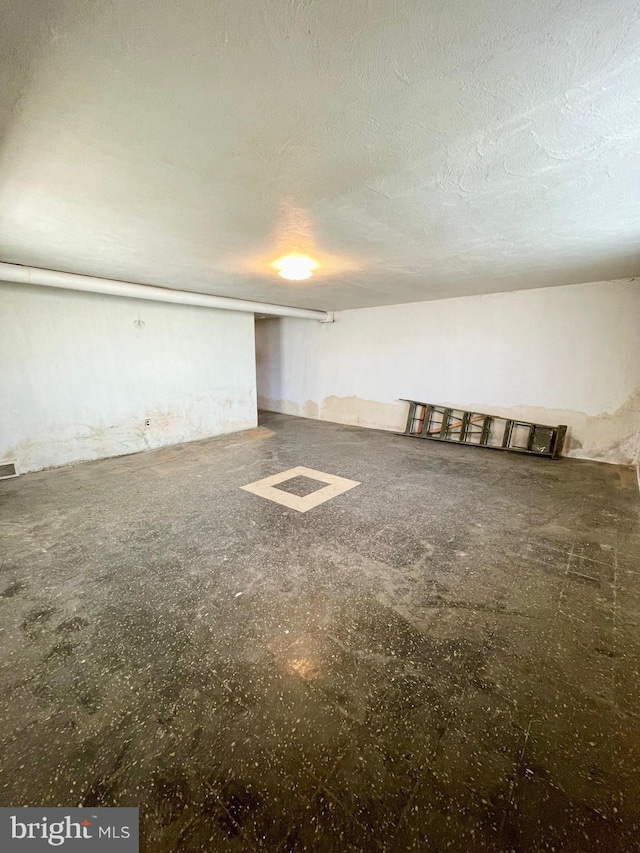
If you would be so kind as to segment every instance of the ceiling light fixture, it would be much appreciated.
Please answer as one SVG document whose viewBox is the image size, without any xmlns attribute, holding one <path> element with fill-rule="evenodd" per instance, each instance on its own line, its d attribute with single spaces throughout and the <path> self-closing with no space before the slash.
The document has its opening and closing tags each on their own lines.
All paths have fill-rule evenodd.
<svg viewBox="0 0 640 853">
<path fill-rule="evenodd" d="M 281 277 L 289 280 L 296 281 L 307 279 L 313 275 L 313 271 L 319 267 L 318 263 L 308 256 L 292 254 L 279 259 L 272 264 Z"/>
</svg>

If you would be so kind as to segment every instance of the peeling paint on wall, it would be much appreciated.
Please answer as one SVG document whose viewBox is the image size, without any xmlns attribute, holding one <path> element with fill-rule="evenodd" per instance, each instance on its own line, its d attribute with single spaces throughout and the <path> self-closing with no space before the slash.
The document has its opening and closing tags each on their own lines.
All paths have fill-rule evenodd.
<svg viewBox="0 0 640 853">
<path fill-rule="evenodd" d="M 540 423 L 569 425 L 565 455 L 626 465 L 640 464 L 640 285 L 632 282 L 604 282 L 551 289 L 457 299 L 337 313 L 333 324 L 313 326 L 293 320 L 269 320 L 258 323 L 258 383 L 260 407 L 295 415 L 399 432 L 404 430 L 408 406 L 397 398 L 408 398 Z"/>
<path fill-rule="evenodd" d="M 70 425 L 49 425 L 47 433 L 37 432 L 28 440 L 9 445 L 2 457 L 17 459 L 22 473 L 78 462 L 129 454 L 251 428 L 255 426 L 255 417 L 247 417 L 247 413 L 253 411 L 254 395 L 249 392 L 232 403 L 225 401 L 221 405 L 202 402 L 180 411 L 152 410 L 144 412 L 152 422 L 148 429 L 140 418 L 103 425 L 80 424 Z"/>
<path fill-rule="evenodd" d="M 254 324 L 252 315 L 156 303 L 141 303 L 120 298 L 2 284 L 0 288 L 0 317 L 3 333 L 0 342 L 0 360 L 5 368 L 0 374 L 0 397 L 4 402 L 0 428 L 0 458 L 16 459 L 22 473 L 49 467 L 131 453 L 256 427 Z"/>
<path fill-rule="evenodd" d="M 638 445 L 640 423 L 640 388 L 615 413 L 589 417 L 582 412 L 529 406 L 499 407 L 478 403 L 450 401 L 428 401 L 455 408 L 483 412 L 497 416 L 552 425 L 567 424 L 568 428 L 563 455 L 578 458 L 629 465 L 639 464 Z M 343 398 L 332 396 L 324 399 L 318 406 L 309 400 L 301 407 L 290 401 L 270 400 L 261 396 L 258 403 L 261 409 L 349 425 L 399 432 L 404 432 L 409 404 L 401 401 L 391 404 L 351 397 Z"/>
</svg>

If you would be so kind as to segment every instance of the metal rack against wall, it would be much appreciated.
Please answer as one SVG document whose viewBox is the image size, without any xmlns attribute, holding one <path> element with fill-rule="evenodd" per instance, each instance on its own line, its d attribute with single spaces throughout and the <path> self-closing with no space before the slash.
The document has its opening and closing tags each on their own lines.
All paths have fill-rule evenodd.
<svg viewBox="0 0 640 853">
<path fill-rule="evenodd" d="M 404 435 L 426 439 L 450 442 L 542 456 L 557 459 L 561 453 L 566 432 L 566 425 L 552 426 L 499 417 L 481 413 L 451 408 L 406 399 L 409 404 L 408 418 Z"/>
</svg>

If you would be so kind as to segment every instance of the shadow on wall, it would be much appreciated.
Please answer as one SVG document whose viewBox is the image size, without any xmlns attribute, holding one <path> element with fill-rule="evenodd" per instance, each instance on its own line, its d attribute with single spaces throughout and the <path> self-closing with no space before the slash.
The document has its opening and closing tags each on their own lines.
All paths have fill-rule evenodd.
<svg viewBox="0 0 640 853">
<path fill-rule="evenodd" d="M 270 409 L 268 403 L 272 396 L 279 397 L 279 393 L 274 395 L 274 391 L 282 389 L 282 325 L 277 321 L 270 321 L 270 337 L 268 341 L 265 335 L 259 334 L 260 324 L 267 322 L 263 319 L 255 319 L 255 336 L 256 377 L 258 408 L 267 410 L 280 411 L 276 409 Z"/>
<path fill-rule="evenodd" d="M 294 402 L 287 399 L 289 395 L 286 389 L 294 387 L 306 395 L 313 394 L 316 387 L 318 363 L 318 353 L 313 349 L 301 348 L 293 359 L 287 349 L 292 344 L 286 340 L 287 325 L 275 317 L 255 321 L 261 324 L 256 330 L 256 376 L 258 408 L 267 411 L 271 411 L 314 419 L 332 420 L 330 416 L 321 415 L 318 403 L 313 399 L 307 399 L 302 402 Z M 308 324 L 309 329 L 317 330 L 317 322 L 303 320 L 302 324 Z M 318 340 L 309 334 L 307 341 Z M 345 419 L 344 423 L 354 423 Z"/>
</svg>

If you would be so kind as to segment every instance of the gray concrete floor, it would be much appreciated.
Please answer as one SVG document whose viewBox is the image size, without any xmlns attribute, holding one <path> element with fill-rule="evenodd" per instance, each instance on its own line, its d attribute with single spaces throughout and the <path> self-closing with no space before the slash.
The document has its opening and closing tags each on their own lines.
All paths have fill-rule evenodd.
<svg viewBox="0 0 640 853">
<path fill-rule="evenodd" d="M 0 484 L 2 547 L 0 614 L 1 805 L 140 805 L 144 851 L 543 851 L 630 851 L 640 849 L 640 674 L 640 501 L 632 472 L 612 466 L 569 460 L 554 462 L 267 414 L 257 431 L 36 474 Z M 240 489 L 245 484 L 299 465 L 360 481 L 361 485 L 303 515 Z"/>
</svg>

